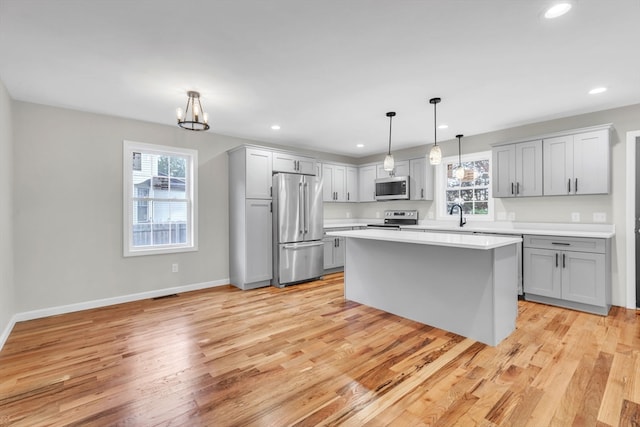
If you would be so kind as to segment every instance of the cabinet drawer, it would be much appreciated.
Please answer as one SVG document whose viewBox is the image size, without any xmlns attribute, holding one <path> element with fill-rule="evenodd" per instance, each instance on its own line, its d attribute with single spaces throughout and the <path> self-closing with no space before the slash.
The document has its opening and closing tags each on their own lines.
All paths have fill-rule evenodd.
<svg viewBox="0 0 640 427">
<path fill-rule="evenodd" d="M 528 248 L 550 249 L 557 250 L 567 250 L 581 252 L 602 253 L 606 253 L 606 244 L 605 239 L 593 238 L 565 237 L 526 235 L 523 238 L 523 247 Z"/>
</svg>

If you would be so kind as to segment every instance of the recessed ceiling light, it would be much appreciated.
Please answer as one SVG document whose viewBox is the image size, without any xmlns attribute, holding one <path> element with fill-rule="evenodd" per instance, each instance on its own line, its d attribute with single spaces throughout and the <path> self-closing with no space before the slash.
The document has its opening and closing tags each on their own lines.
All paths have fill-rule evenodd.
<svg viewBox="0 0 640 427">
<path fill-rule="evenodd" d="M 573 6 L 569 3 L 558 3 L 546 10 L 545 15 L 544 13 L 545 18 L 549 19 L 553 19 L 561 16 L 567 13 L 571 8 Z"/>
<path fill-rule="evenodd" d="M 446 124 L 442 124 L 438 126 L 438 129 L 447 129 L 448 127 L 448 125 Z"/>
<path fill-rule="evenodd" d="M 271 126 L 271 129 L 274 130 L 279 130 L 281 129 L 280 125 L 275 124 Z"/>
<path fill-rule="evenodd" d="M 363 148 L 364 146 L 364 144 L 360 143 L 355 146 L 358 148 Z"/>
<path fill-rule="evenodd" d="M 608 90 L 607 89 L 606 87 L 599 87 L 591 89 L 588 93 L 594 95 L 592 94 L 597 94 L 602 93 Z"/>
</svg>

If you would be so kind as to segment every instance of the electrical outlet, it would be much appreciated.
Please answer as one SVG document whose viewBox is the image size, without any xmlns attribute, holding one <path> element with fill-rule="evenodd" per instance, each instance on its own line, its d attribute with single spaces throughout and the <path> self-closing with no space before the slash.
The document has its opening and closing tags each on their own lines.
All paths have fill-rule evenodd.
<svg viewBox="0 0 640 427">
<path fill-rule="evenodd" d="M 430 210 L 427 214 L 427 218 L 432 220 L 433 218 L 434 220 L 434 213 L 431 211 Z"/>
<path fill-rule="evenodd" d="M 351 213 L 352 212 L 348 211 L 346 213 L 346 218 L 349 219 L 351 218 Z"/>
<path fill-rule="evenodd" d="M 381 215 L 380 211 L 376 211 L 376 218 L 380 218 L 381 216 Z"/>
<path fill-rule="evenodd" d="M 179 272 L 179 264 L 177 263 L 173 263 L 172 266 L 172 272 L 175 273 Z"/>
<path fill-rule="evenodd" d="M 574 222 L 580 222 L 580 213 L 578 212 L 574 212 L 572 213 L 571 214 L 571 221 Z"/>
<path fill-rule="evenodd" d="M 593 215 L 593 222 L 598 222 L 603 223 L 607 221 L 607 217 L 606 213 L 602 212 L 594 212 Z"/>
</svg>

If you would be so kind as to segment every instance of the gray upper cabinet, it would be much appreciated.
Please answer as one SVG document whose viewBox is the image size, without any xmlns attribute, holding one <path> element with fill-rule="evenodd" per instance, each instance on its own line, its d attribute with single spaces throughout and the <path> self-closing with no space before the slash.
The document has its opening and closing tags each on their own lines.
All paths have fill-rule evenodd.
<svg viewBox="0 0 640 427">
<path fill-rule="evenodd" d="M 328 202 L 342 202 L 346 201 L 346 166 L 323 163 L 322 171 L 323 181 L 323 201 Z"/>
<path fill-rule="evenodd" d="M 410 160 L 410 170 L 409 174 L 410 178 L 410 200 L 433 200 L 434 190 L 434 184 L 433 180 L 434 176 L 433 167 L 427 160 L 425 156 L 421 158 L 413 159 Z"/>
<path fill-rule="evenodd" d="M 359 189 L 358 194 L 360 202 L 371 202 L 375 201 L 375 183 L 377 166 L 375 164 L 373 165 L 362 166 L 358 168 L 359 182 Z"/>
<path fill-rule="evenodd" d="M 609 128 L 602 129 L 545 139 L 543 147 L 544 153 L 544 195 L 550 195 L 605 194 L 610 192 L 610 165 Z"/>
<path fill-rule="evenodd" d="M 503 198 L 512 197 L 541 196 L 543 192 L 543 147 L 542 140 L 524 142 L 499 146 L 492 148 L 493 166 L 493 197 L 499 197 Z"/>
<path fill-rule="evenodd" d="M 272 167 L 272 151 L 253 148 L 246 148 L 244 160 L 246 163 L 245 175 L 246 185 L 245 190 L 246 192 L 245 197 L 249 199 L 271 199 Z"/>
<path fill-rule="evenodd" d="M 358 187 L 358 181 L 359 175 L 357 167 L 347 166 L 346 169 L 346 202 L 359 202 Z"/>
<path fill-rule="evenodd" d="M 310 157 L 280 152 L 273 152 L 273 171 L 278 172 L 297 173 L 301 174 L 314 175 L 316 174 L 316 161 L 314 158 Z"/>
<path fill-rule="evenodd" d="M 410 173 L 410 162 L 407 160 L 400 161 L 395 161 L 393 175 L 396 176 L 408 176 Z M 384 170 L 383 162 L 377 165 L 377 172 L 376 174 L 377 178 L 385 178 L 391 176 L 389 172 Z"/>
</svg>

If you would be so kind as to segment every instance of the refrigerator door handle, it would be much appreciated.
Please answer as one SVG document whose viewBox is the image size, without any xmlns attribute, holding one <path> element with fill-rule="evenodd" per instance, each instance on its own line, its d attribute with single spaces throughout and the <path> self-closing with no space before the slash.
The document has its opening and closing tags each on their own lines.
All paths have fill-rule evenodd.
<svg viewBox="0 0 640 427">
<path fill-rule="evenodd" d="M 301 181 L 299 184 L 299 191 L 298 210 L 298 214 L 299 234 L 303 235 L 304 231 L 304 216 L 303 209 L 304 211 L 303 198 L 304 197 L 303 190 L 303 185 Z"/>
<path fill-rule="evenodd" d="M 305 204 L 304 209 L 304 232 L 306 235 L 309 231 L 309 222 L 310 204 L 310 200 L 308 188 L 309 184 L 305 179 L 304 186 L 304 199 L 303 199 Z"/>
<path fill-rule="evenodd" d="M 318 246 L 324 245 L 324 242 L 320 241 L 320 242 L 299 243 L 293 244 L 287 244 L 282 247 L 285 249 L 299 249 Z"/>
</svg>

